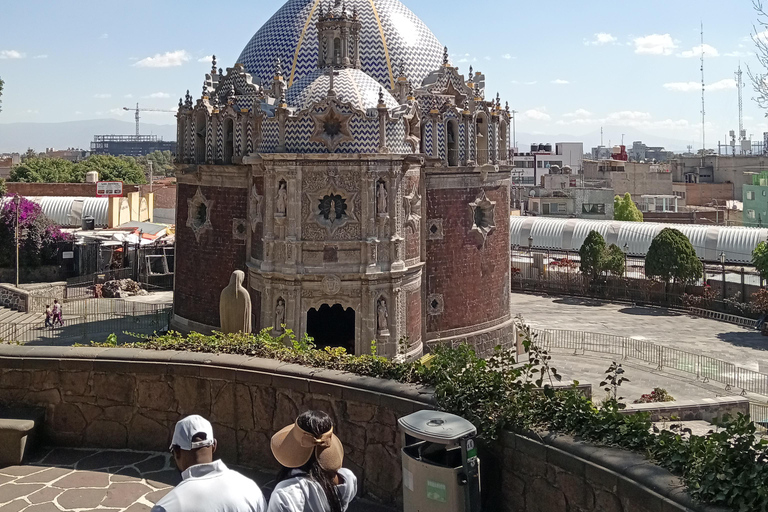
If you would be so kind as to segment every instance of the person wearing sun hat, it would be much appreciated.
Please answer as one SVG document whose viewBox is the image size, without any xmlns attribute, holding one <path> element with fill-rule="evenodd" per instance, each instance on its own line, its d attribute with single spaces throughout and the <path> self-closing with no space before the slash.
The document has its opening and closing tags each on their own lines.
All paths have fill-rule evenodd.
<svg viewBox="0 0 768 512">
<path fill-rule="evenodd" d="M 277 484 L 270 498 L 268 512 L 345 512 L 357 492 L 357 481 L 355 475 L 349 470 L 342 467 L 344 452 L 343 445 L 334 432 L 333 420 L 323 411 L 308 411 L 301 414 L 294 423 L 283 428 L 272 437 L 271 448 L 273 454 L 282 467 L 277 478 Z"/>
<path fill-rule="evenodd" d="M 177 468 L 181 474 L 182 480 L 175 488 L 156 503 L 151 512 L 266 512 L 266 502 L 260 489 L 254 481 L 235 471 L 230 469 L 220 460 L 213 461 L 213 457 L 217 444 L 211 423 L 200 415 L 190 415 L 176 423 L 170 449 Z"/>
</svg>

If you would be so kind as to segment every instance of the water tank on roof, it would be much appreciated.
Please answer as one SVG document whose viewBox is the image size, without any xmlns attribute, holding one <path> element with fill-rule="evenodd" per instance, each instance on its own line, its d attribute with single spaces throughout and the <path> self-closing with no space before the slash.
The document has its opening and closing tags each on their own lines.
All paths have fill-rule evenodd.
<svg viewBox="0 0 768 512">
<path fill-rule="evenodd" d="M 531 144 L 531 152 L 534 152 L 538 151 L 538 144 Z"/>
<path fill-rule="evenodd" d="M 550 144 L 545 144 L 544 146 L 544 150 L 548 152 L 551 152 L 552 150 L 552 145 Z"/>
<path fill-rule="evenodd" d="M 545 151 L 545 146 L 546 148 L 545 144 L 539 144 L 538 147 L 538 151 Z"/>
<path fill-rule="evenodd" d="M 94 183 L 98 182 L 98 172 L 96 171 L 90 171 L 86 173 L 85 182 L 88 183 Z"/>
</svg>

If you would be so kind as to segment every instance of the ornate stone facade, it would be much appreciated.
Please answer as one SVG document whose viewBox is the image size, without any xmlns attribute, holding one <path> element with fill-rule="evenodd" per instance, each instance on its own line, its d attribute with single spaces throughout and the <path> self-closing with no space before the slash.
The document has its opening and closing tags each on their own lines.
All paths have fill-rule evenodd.
<svg viewBox="0 0 768 512">
<path fill-rule="evenodd" d="M 202 97 L 194 102 L 190 93 L 179 102 L 177 175 L 179 186 L 180 225 L 174 326 L 218 327 L 217 304 L 209 302 L 220 294 L 233 270 L 245 269 L 254 309 L 253 327 L 281 330 L 280 321 L 297 333 L 322 331 L 329 306 L 339 305 L 331 322 L 348 322 L 350 330 L 330 342 L 364 353 L 376 339 L 380 355 L 418 356 L 428 343 L 490 337 L 504 342 L 512 320 L 509 309 L 509 175 L 507 137 L 510 114 L 498 98 L 485 100 L 485 76 L 471 71 L 467 78 L 449 63 L 446 48 L 441 59 L 408 44 L 386 45 L 387 16 L 368 16 L 371 6 L 380 15 L 409 11 L 395 0 L 351 0 L 330 5 L 291 0 L 281 10 L 295 17 L 283 27 L 286 38 L 297 24 L 306 28 L 287 53 L 298 56 L 308 48 L 304 37 L 314 37 L 313 70 L 278 58 L 266 78 L 261 61 L 266 49 L 287 44 L 271 19 L 244 50 L 245 61 L 223 71 L 214 64 L 204 80 Z M 369 49 L 382 44 L 386 51 L 375 60 Z M 221 211 L 234 196 L 238 198 L 232 211 Z M 424 26 L 423 41 L 436 40 Z M 229 246 L 234 254 L 215 260 Z"/>
</svg>

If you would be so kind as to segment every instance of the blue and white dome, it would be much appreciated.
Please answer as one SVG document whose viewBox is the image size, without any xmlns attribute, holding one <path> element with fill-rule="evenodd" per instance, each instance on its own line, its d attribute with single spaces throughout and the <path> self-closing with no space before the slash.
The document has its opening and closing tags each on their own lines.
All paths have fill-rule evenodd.
<svg viewBox="0 0 768 512">
<path fill-rule="evenodd" d="M 378 104 L 379 92 L 382 87 L 378 82 L 360 70 L 352 68 L 337 69 L 338 76 L 334 76 L 334 89 L 338 98 L 341 102 L 350 103 L 359 110 L 365 111 L 370 108 L 376 108 Z M 330 77 L 322 71 L 317 69 L 295 81 L 293 85 L 286 90 L 286 100 L 289 105 L 300 110 L 310 107 L 314 103 L 323 101 L 326 97 L 330 84 Z M 398 107 L 398 103 L 392 95 L 384 89 L 383 94 L 385 104 L 390 109 Z"/>
<path fill-rule="evenodd" d="M 355 9 L 362 25 L 360 41 L 362 71 L 371 76 L 388 91 L 393 89 L 399 71 L 403 65 L 407 75 L 417 87 L 431 71 L 440 67 L 443 61 L 443 46 L 421 20 L 398 0 L 346 0 L 345 6 L 348 11 Z M 243 50 L 238 60 L 250 74 L 260 79 L 262 84 L 270 84 L 273 77 L 275 61 L 280 58 L 283 63 L 284 75 L 289 88 L 317 69 L 318 55 L 318 38 L 316 24 L 318 20 L 321 0 L 289 0 L 257 32 Z"/>
</svg>

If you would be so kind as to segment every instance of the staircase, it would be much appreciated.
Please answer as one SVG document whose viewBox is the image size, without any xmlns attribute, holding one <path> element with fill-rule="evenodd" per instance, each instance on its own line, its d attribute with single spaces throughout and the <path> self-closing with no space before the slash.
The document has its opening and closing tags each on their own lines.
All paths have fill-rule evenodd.
<svg viewBox="0 0 768 512">
<path fill-rule="evenodd" d="M 45 317 L 45 313 L 23 313 L 4 307 L 0 307 L 0 342 L 4 341 L 9 342 L 22 342 L 25 338 L 25 334 L 33 330 L 44 328 Z"/>
</svg>

